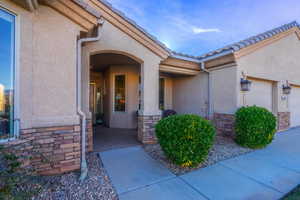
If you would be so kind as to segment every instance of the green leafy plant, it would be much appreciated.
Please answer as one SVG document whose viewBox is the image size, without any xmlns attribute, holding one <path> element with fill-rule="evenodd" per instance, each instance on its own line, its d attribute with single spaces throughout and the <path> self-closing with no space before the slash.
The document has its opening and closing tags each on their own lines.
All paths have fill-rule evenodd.
<svg viewBox="0 0 300 200">
<path fill-rule="evenodd" d="M 261 148 L 265 147 L 273 141 L 274 135 L 276 132 L 276 118 L 271 112 L 264 108 L 255 106 L 251 106 L 249 107 L 243 107 L 238 110 L 235 115 L 236 120 L 235 123 L 235 127 L 236 137 L 235 139 L 238 144 L 242 146 L 254 149 Z"/>
<path fill-rule="evenodd" d="M 294 190 L 289 193 L 284 197 L 283 196 L 282 200 L 299 200 L 300 198 L 300 184 L 299 186 L 294 189 Z"/>
<path fill-rule="evenodd" d="M 172 161 L 176 164 L 185 167 L 194 167 L 198 165 L 205 160 L 208 155 L 209 151 L 213 144 L 215 134 L 215 130 L 213 126 L 210 121 L 204 119 L 196 115 L 173 115 L 159 121 L 156 127 L 156 134 L 160 145 L 166 156 Z"/>
<path fill-rule="evenodd" d="M 17 200 L 30 199 L 34 195 L 41 189 L 41 185 L 37 181 L 36 176 L 32 175 L 33 171 L 30 169 L 23 168 L 21 162 L 19 162 L 19 157 L 12 153 L 6 152 L 2 145 L 0 147 L 0 199 L 7 200 Z"/>
</svg>

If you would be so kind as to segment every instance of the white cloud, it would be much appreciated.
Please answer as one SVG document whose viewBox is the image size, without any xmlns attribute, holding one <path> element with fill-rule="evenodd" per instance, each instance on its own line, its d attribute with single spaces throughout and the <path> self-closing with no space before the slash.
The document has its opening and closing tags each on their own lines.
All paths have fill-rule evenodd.
<svg viewBox="0 0 300 200">
<path fill-rule="evenodd" d="M 196 35 L 204 33 L 221 32 L 221 30 L 217 28 L 202 28 L 198 25 L 192 22 L 191 21 L 190 23 L 191 19 L 187 19 L 187 17 L 181 15 L 181 13 L 177 13 L 172 16 L 168 16 L 169 20 L 170 23 L 174 25 L 177 29 L 181 31 L 181 34 L 183 31 L 185 35 L 190 38 L 191 37 L 193 37 L 193 35 Z"/>
<path fill-rule="evenodd" d="M 194 34 L 198 34 L 212 32 L 222 32 L 217 28 L 211 28 L 205 29 L 197 27 L 193 27 L 192 30 Z"/>
</svg>

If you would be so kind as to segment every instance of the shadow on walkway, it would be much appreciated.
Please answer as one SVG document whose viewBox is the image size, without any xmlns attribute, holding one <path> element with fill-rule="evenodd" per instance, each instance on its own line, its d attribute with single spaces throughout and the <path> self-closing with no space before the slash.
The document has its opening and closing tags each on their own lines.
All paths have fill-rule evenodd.
<svg viewBox="0 0 300 200">
<path fill-rule="evenodd" d="M 101 126 L 97 126 L 94 130 L 94 151 L 97 152 L 101 152 L 113 149 L 128 147 L 133 146 L 141 145 L 141 144 L 137 139 L 137 130 L 133 129 L 125 129 L 109 128 Z"/>
</svg>

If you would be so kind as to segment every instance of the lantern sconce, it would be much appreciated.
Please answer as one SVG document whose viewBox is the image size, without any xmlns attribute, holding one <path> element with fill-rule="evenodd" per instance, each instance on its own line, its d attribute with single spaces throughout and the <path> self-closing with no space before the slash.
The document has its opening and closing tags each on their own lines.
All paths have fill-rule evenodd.
<svg viewBox="0 0 300 200">
<path fill-rule="evenodd" d="M 243 77 L 242 77 L 240 82 L 241 86 L 241 91 L 245 92 L 250 91 L 252 82 L 249 80 L 247 80 L 247 77 L 243 71 L 242 74 Z"/>
<path fill-rule="evenodd" d="M 291 93 L 291 89 L 292 89 L 288 81 L 285 82 L 287 83 L 282 85 L 283 93 L 285 95 L 289 95 Z"/>
</svg>

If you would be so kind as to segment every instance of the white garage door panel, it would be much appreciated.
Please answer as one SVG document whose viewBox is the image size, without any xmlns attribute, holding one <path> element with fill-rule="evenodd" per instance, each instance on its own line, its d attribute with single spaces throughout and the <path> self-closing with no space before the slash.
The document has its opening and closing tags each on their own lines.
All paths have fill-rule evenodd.
<svg viewBox="0 0 300 200">
<path fill-rule="evenodd" d="M 290 102 L 291 121 L 291 127 L 300 126 L 300 88 L 298 87 L 293 87 L 289 98 Z"/>
<path fill-rule="evenodd" d="M 246 93 L 246 104 L 250 106 L 255 105 L 261 107 L 267 108 L 270 111 L 272 111 L 272 98 L 273 100 L 272 93 L 272 83 L 268 82 L 260 81 L 252 81 L 251 91 L 250 89 L 250 91 Z"/>
</svg>

